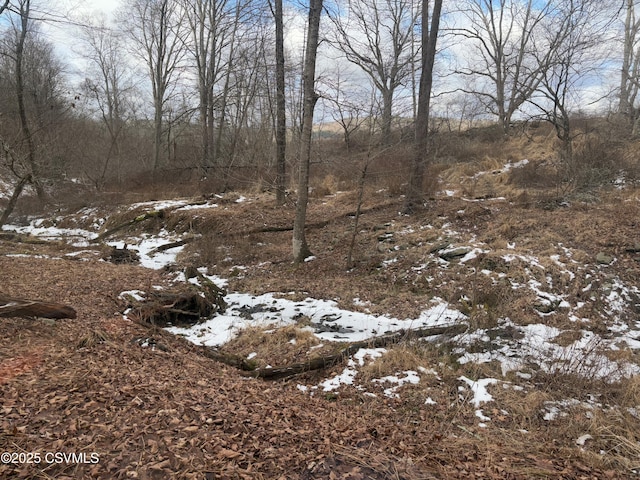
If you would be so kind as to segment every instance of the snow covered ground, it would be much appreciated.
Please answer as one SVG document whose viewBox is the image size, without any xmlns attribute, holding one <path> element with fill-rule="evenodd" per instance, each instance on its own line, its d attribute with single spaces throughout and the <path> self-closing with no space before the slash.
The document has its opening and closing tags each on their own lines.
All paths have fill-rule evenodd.
<svg viewBox="0 0 640 480">
<path fill-rule="evenodd" d="M 546 324 L 545 318 L 552 313 L 540 312 L 540 323 L 518 325 L 508 318 L 501 318 L 492 332 L 481 327 L 453 338 L 454 352 L 460 364 L 497 362 L 501 365 L 503 375 L 515 370 L 522 378 L 529 378 L 534 368 L 550 373 L 569 373 L 612 380 L 621 376 L 638 375 L 640 371 L 638 364 L 612 360 L 602 352 L 619 350 L 621 341 L 634 351 L 640 350 L 640 321 L 629 319 L 624 313 L 631 302 L 640 295 L 639 287 L 626 285 L 616 277 L 610 279 L 610 288 L 604 299 L 609 335 L 600 335 L 586 328 L 581 331 L 581 336 L 568 344 L 561 345 L 553 341 L 562 331 Z M 189 328 L 171 327 L 167 330 L 196 344 L 219 346 L 233 338 L 241 329 L 251 326 L 277 327 L 293 324 L 303 315 L 311 320 L 308 327 L 322 341 L 355 342 L 394 331 L 468 322 L 467 317 L 440 298 L 434 298 L 417 318 L 402 319 L 347 310 L 338 306 L 332 299 L 307 298 L 301 301 L 293 301 L 274 293 L 251 295 L 241 292 L 229 292 L 225 299 L 229 307 L 225 313 Z M 590 319 L 582 316 L 583 303 L 568 303 L 564 294 L 547 291 L 538 279 L 546 276 L 547 287 L 553 283 L 539 257 L 512 253 L 501 256 L 505 262 L 517 261 L 526 265 L 525 271 L 530 277 L 525 281 L 509 280 L 513 289 L 528 289 L 536 295 L 540 303 L 567 310 L 572 321 L 589 325 Z M 181 239 L 176 235 L 162 229 L 157 235 L 144 234 L 135 238 L 126 237 L 128 248 L 138 250 L 142 266 L 153 269 L 160 269 L 174 262 L 177 254 L 185 247 L 177 247 L 161 252 L 156 251 L 156 247 Z M 46 226 L 44 220 L 33 220 L 29 226 L 6 225 L 2 229 L 53 240 L 62 240 L 75 246 L 89 249 L 104 221 L 97 220 L 90 230 L 62 228 Z M 299 385 L 300 390 L 312 392 L 334 392 L 344 385 L 353 385 L 359 369 L 386 353 L 386 349 L 362 349 L 352 356 L 341 373 L 316 385 Z M 459 377 L 460 396 L 473 404 L 481 427 L 491 420 L 482 412 L 481 405 L 493 400 L 486 387 L 506 381 L 504 379 Z M 384 385 L 383 394 L 394 399 L 402 385 L 419 383 L 423 377 L 436 374 L 421 366 L 374 380 L 370 383 Z M 565 277 L 572 280 L 577 269 L 584 275 L 596 275 L 575 264 L 570 270 L 571 252 L 565 248 L 563 260 L 558 254 L 549 258 Z M 216 204 L 189 206 L 180 201 L 166 202 L 149 202 L 132 206 L 153 209 L 217 208 Z M 466 262 L 488 251 L 486 244 L 467 244 L 468 252 L 458 261 Z M 550 405 L 546 418 L 553 420 L 566 405 Z M 226 279 L 201 272 L 219 286 L 226 286 Z M 479 272 L 497 281 L 502 274 L 490 271 Z M 482 351 L 470 347 L 484 342 L 492 347 Z M 111 246 L 123 247 L 125 239 L 106 242 Z M 177 274 L 175 282 L 185 282 L 184 274 Z M 367 386 L 359 385 L 360 389 L 372 395 Z M 511 331 L 508 336 L 495 334 L 500 331 Z M 445 269 L 447 262 L 439 259 L 439 264 Z M 435 403 L 430 397 L 425 399 L 425 404 Z M 357 306 L 361 301 L 354 297 L 353 302 Z M 243 196 L 237 201 L 247 201 Z"/>
</svg>

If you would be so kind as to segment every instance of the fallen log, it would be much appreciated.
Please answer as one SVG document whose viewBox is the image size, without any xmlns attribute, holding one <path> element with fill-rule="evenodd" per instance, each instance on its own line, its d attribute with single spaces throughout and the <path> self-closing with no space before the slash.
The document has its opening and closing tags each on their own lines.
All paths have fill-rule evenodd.
<svg viewBox="0 0 640 480">
<path fill-rule="evenodd" d="M 331 367 L 343 361 L 362 348 L 379 348 L 404 341 L 438 335 L 457 335 L 467 330 L 468 325 L 464 324 L 449 325 L 429 327 L 412 330 L 402 330 L 386 335 L 350 344 L 338 353 L 309 359 L 308 361 L 296 363 L 278 367 L 266 368 L 256 368 L 255 364 L 242 357 L 220 351 L 214 348 L 203 346 L 203 354 L 209 358 L 234 367 L 243 371 L 243 375 L 268 380 L 276 380 L 286 378 L 307 372 Z"/>
<path fill-rule="evenodd" d="M 150 255 L 168 250 L 174 248 L 178 247 L 183 246 L 195 239 L 197 237 L 188 237 L 183 239 L 161 245 L 149 251 Z"/>
<path fill-rule="evenodd" d="M 118 225 L 102 233 L 93 239 L 90 240 L 91 243 L 97 243 L 119 231 L 135 224 L 146 220 L 152 218 L 163 218 L 165 214 L 165 210 L 158 210 L 156 211 L 152 211 L 139 215 L 133 219 Z"/>
<path fill-rule="evenodd" d="M 253 361 L 241 356 L 229 353 L 221 352 L 215 348 L 209 347 L 203 345 L 200 351 L 202 355 L 208 358 L 239 369 L 243 371 L 248 372 L 256 370 L 257 366 Z"/>
<path fill-rule="evenodd" d="M 9 241 L 17 243 L 21 243 L 39 245 L 51 245 L 58 246 L 62 245 L 62 242 L 56 241 L 50 241 L 37 238 L 28 234 L 23 234 L 12 232 L 0 232 L 0 241 Z"/>
<path fill-rule="evenodd" d="M 37 317 L 53 319 L 74 319 L 78 316 L 76 310 L 69 306 L 59 303 L 36 300 L 29 300 L 10 297 L 0 294 L 0 317 Z"/>
</svg>

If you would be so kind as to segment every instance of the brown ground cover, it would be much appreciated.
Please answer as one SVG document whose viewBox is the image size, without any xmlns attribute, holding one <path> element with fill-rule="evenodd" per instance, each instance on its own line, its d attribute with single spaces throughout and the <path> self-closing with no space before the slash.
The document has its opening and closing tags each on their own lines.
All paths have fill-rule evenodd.
<svg viewBox="0 0 640 480">
<path fill-rule="evenodd" d="M 556 398 L 552 381 L 522 391 L 505 388 L 491 392 L 511 407 L 508 413 L 488 404 L 493 420 L 488 428 L 479 427 L 473 406 L 459 397 L 457 376 L 478 373 L 477 367 L 442 366 L 448 355 L 436 347 L 417 353 L 426 366 L 440 368 L 441 378 L 428 385 L 438 404 L 426 406 L 423 387 L 409 386 L 402 398 L 370 397 L 352 389 L 337 394 L 305 393 L 296 386 L 322 381 L 327 372 L 310 373 L 278 383 L 244 377 L 239 371 L 204 357 L 199 348 L 163 331 L 146 328 L 123 318 L 118 293 L 129 289 L 151 290 L 154 285 L 170 286 L 173 274 L 130 265 L 115 265 L 92 258 L 81 260 L 61 256 L 71 248 L 0 241 L 0 267 L 3 294 L 20 297 L 45 299 L 73 305 L 79 318 L 54 322 L 14 318 L 0 319 L 0 451 L 40 455 L 40 463 L 0 463 L 0 478 L 287 478 L 521 479 L 538 478 L 576 479 L 629 478 L 634 465 L 633 416 L 604 412 L 595 416 L 580 408 L 571 409 L 569 417 L 552 424 L 541 419 L 540 406 Z M 436 295 L 462 309 L 461 295 L 483 290 L 471 270 L 497 262 L 489 253 L 473 262 L 441 271 L 434 280 L 410 268 L 429 261 L 429 251 L 446 236 L 452 245 L 464 244 L 474 237 L 498 253 L 514 241 L 520 253 L 555 252 L 559 242 L 570 248 L 582 264 L 595 264 L 595 256 L 603 249 L 616 256 L 615 275 L 633 284 L 640 277 L 638 256 L 625 250 L 636 241 L 639 204 L 634 194 L 619 194 L 587 207 L 582 204 L 546 209 L 499 200 L 472 202 L 456 197 L 437 196 L 426 210 L 413 217 L 400 216 L 401 200 L 373 190 L 366 195 L 354 250 L 355 267 L 347 269 L 346 258 L 351 238 L 356 195 L 348 193 L 313 200 L 310 210 L 309 242 L 317 259 L 294 268 L 289 261 L 290 232 L 266 229 L 290 225 L 294 207 L 273 208 L 269 196 L 196 213 L 177 213 L 150 229 L 170 224 L 175 231 L 192 229 L 203 236 L 190 244 L 178 260 L 184 265 L 207 265 L 211 272 L 230 279 L 230 290 L 259 293 L 272 292 L 337 300 L 344 308 L 360 308 L 351 301 L 356 297 L 369 302 L 370 310 L 403 318 L 415 315 Z M 484 299 L 488 307 L 471 312 L 471 321 L 488 325 L 509 309 L 519 308 L 521 324 L 536 317 L 526 293 L 505 292 L 500 300 Z M 637 382 L 608 387 L 606 400 L 632 406 L 640 394 Z M 53 452 L 85 453 L 87 462 L 47 462 Z M 591 433 L 597 446 L 583 449 L 574 442 L 580 434 Z M 575 389 L 595 388 L 595 383 L 576 380 Z M 579 296 L 584 279 L 578 279 L 572 295 Z"/>
</svg>

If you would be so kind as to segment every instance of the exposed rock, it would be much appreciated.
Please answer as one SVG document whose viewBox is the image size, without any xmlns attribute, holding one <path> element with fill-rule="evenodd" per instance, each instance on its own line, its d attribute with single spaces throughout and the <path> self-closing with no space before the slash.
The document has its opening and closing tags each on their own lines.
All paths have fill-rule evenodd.
<svg viewBox="0 0 640 480">
<path fill-rule="evenodd" d="M 599 252 L 596 257 L 596 261 L 598 264 L 607 265 L 611 264 L 613 260 L 612 256 L 603 252 Z"/>
<path fill-rule="evenodd" d="M 440 252 L 438 256 L 444 260 L 448 261 L 463 257 L 472 250 L 470 247 L 458 247 L 449 250 L 445 250 Z"/>
<path fill-rule="evenodd" d="M 538 301 L 540 302 L 536 302 L 533 306 L 534 309 L 543 314 L 547 314 L 551 313 L 555 311 L 557 307 L 557 303 L 548 301 Z"/>
<path fill-rule="evenodd" d="M 448 241 L 444 241 L 433 246 L 429 251 L 429 253 L 435 253 L 445 249 L 449 247 L 452 244 Z"/>
<path fill-rule="evenodd" d="M 380 242 L 381 243 L 378 243 L 376 248 L 379 253 L 385 253 L 389 251 L 390 247 L 384 243 Z"/>
<path fill-rule="evenodd" d="M 184 269 L 184 274 L 186 279 L 197 278 L 199 274 L 198 269 L 194 266 L 189 266 Z"/>
<path fill-rule="evenodd" d="M 380 235 L 377 236 L 377 240 L 380 242 L 387 242 L 391 243 L 395 242 L 395 241 L 393 237 L 393 232 L 385 232 L 384 234 Z"/>
<path fill-rule="evenodd" d="M 633 247 L 628 247 L 624 250 L 628 253 L 640 253 L 640 242 L 636 242 Z"/>
</svg>

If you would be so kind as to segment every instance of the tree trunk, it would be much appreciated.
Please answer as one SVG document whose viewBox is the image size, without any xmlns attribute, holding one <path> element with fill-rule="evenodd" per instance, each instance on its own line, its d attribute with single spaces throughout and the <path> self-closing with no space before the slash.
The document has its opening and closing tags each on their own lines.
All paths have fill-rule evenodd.
<svg viewBox="0 0 640 480">
<path fill-rule="evenodd" d="M 236 38 L 236 34 L 238 30 L 240 21 L 240 14 L 241 4 L 236 4 L 235 19 L 232 30 L 229 34 L 231 39 L 228 45 L 228 59 L 223 90 L 220 100 L 220 117 L 218 123 L 218 128 L 217 137 L 215 141 L 215 158 L 219 164 L 222 157 L 222 150 L 224 131 L 227 120 L 226 121 L 227 106 L 229 99 L 231 84 L 231 76 L 233 72 L 233 62 L 235 58 Z M 230 159 L 227 159 L 226 165 L 220 165 L 226 167 L 230 167 Z M 225 171 L 225 186 L 227 181 L 228 171 Z"/>
<path fill-rule="evenodd" d="M 428 131 L 431 89 L 432 91 L 433 70 L 442 4 L 442 0 L 435 0 L 431 24 L 429 29 L 429 2 L 425 0 L 422 7 L 422 56 L 421 75 L 419 88 L 418 109 L 415 125 L 415 136 L 413 164 L 406 195 L 404 210 L 409 213 L 413 211 L 416 206 L 422 203 L 423 199 L 422 189 L 427 162 L 429 133 Z"/>
<path fill-rule="evenodd" d="M 154 152 L 153 167 L 154 177 L 161 164 L 161 154 L 163 119 L 166 86 L 164 70 L 165 66 L 166 40 L 167 31 L 166 18 L 166 0 L 163 0 L 161 7 L 161 11 L 160 24 L 157 31 L 158 39 L 155 48 L 156 52 L 155 65 L 153 65 L 154 72 L 152 76 L 154 84 Z"/>
<path fill-rule="evenodd" d="M 391 143 L 391 136 L 392 114 L 393 94 L 393 90 L 387 89 L 382 92 L 383 105 L 382 118 L 382 137 L 381 142 L 383 146 L 389 146 Z"/>
<path fill-rule="evenodd" d="M 623 52 L 623 61 L 621 71 L 619 99 L 619 113 L 626 122 L 630 130 L 633 130 L 635 115 L 630 100 L 633 87 L 631 75 L 635 54 L 634 47 L 638 25 L 635 19 L 635 8 L 633 0 L 626 0 L 626 9 Z"/>
<path fill-rule="evenodd" d="M 292 241 L 294 263 L 299 263 L 312 254 L 307 244 L 305 233 L 306 214 L 308 201 L 309 176 L 313 119 L 314 110 L 318 97 L 314 89 L 315 77 L 316 59 L 319 37 L 319 29 L 323 0 L 310 0 L 308 23 L 308 30 L 303 77 L 303 114 L 300 147 L 298 194 Z"/>
<path fill-rule="evenodd" d="M 153 169 L 154 173 L 158 170 L 161 164 L 161 156 L 162 134 L 163 123 L 162 120 L 162 106 L 160 101 L 156 101 L 155 111 L 154 116 L 154 152 Z"/>
<path fill-rule="evenodd" d="M 9 217 L 15 208 L 17 201 L 23 190 L 26 184 L 31 181 L 30 176 L 26 176 L 22 178 L 14 188 L 13 194 L 10 198 L 8 203 L 0 219 L 0 228 L 7 223 Z"/>
<path fill-rule="evenodd" d="M 285 91 L 285 68 L 284 45 L 283 10 L 282 0 L 275 0 L 276 57 L 276 167 L 276 205 L 283 205 L 285 202 L 286 158 L 286 114 Z"/>
<path fill-rule="evenodd" d="M 31 171 L 30 174 L 31 182 L 35 187 L 41 206 L 43 206 L 46 200 L 44 189 L 41 182 L 39 166 L 36 157 L 36 150 L 31 131 L 28 121 L 24 99 L 25 94 L 23 65 L 25 44 L 28 31 L 28 24 L 30 12 L 30 0 L 26 0 L 25 2 L 20 4 L 21 29 L 16 48 L 16 81 L 17 99 L 22 135 L 27 144 L 27 152 L 28 164 Z"/>
<path fill-rule="evenodd" d="M 208 169 L 213 165 L 213 135 L 211 131 L 212 116 L 209 109 L 213 102 L 212 85 L 213 73 L 217 67 L 215 59 L 215 36 L 207 29 L 212 28 L 208 23 L 216 22 L 215 2 L 198 2 L 192 8 L 192 33 L 195 46 L 194 57 L 197 68 L 198 78 L 199 99 L 200 103 L 199 108 L 202 150 L 201 164 L 204 176 L 208 175 Z"/>
</svg>

